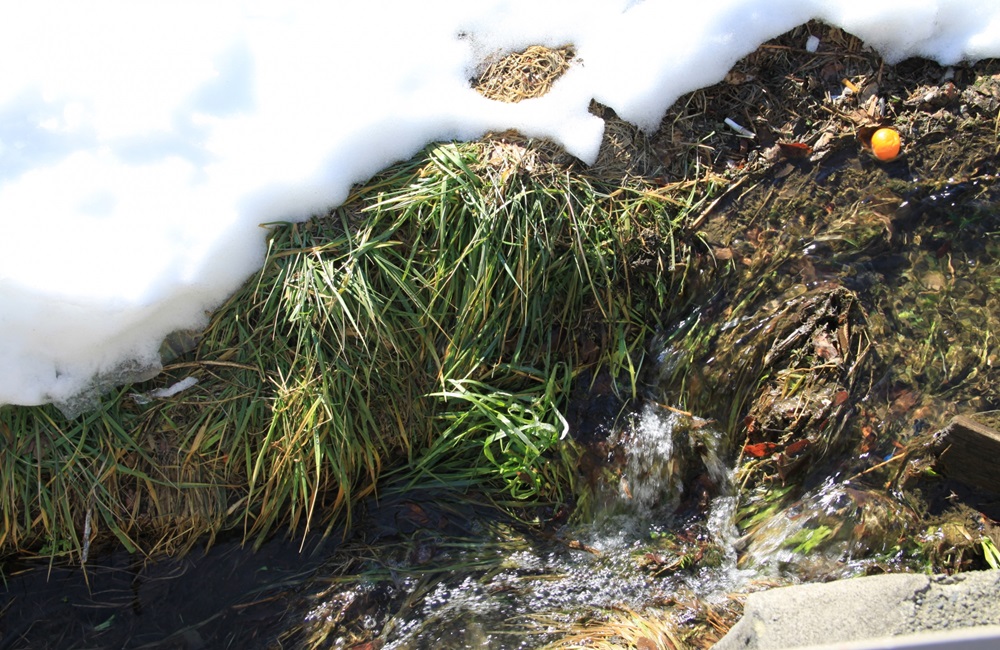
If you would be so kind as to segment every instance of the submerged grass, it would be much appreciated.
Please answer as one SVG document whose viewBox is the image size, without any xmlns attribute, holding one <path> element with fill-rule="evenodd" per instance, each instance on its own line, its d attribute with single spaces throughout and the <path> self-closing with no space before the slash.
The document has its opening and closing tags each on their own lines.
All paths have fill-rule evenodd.
<svg viewBox="0 0 1000 650">
<path fill-rule="evenodd" d="M 570 387 L 583 369 L 607 368 L 622 393 L 634 393 L 652 323 L 647 310 L 669 303 L 669 292 L 682 290 L 684 274 L 675 272 L 686 254 L 677 237 L 679 225 L 704 192 L 687 186 L 675 197 L 643 185 L 610 187 L 544 160 L 529 143 L 496 139 L 468 145 L 441 144 L 375 178 L 332 213 L 300 224 L 271 224 L 268 256 L 262 271 L 217 311 L 192 353 L 177 359 L 150 387 L 165 386 L 190 375 L 199 384 L 171 399 L 134 400 L 129 388 L 107 396 L 99 410 L 66 422 L 50 407 L 0 409 L 3 444 L 0 549 L 85 557 L 92 543 L 115 541 L 146 553 L 182 551 L 205 535 L 236 527 L 258 542 L 284 526 L 301 534 L 350 522 L 352 504 L 376 492 L 384 475 L 408 489 L 442 486 L 488 489 L 500 505 L 517 508 L 572 500 L 576 459 L 563 414 Z"/>
</svg>

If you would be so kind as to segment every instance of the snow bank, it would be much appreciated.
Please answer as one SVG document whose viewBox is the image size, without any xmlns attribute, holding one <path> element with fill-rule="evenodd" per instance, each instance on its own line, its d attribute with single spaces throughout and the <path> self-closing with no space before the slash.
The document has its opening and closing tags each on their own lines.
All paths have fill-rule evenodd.
<svg viewBox="0 0 1000 650">
<path fill-rule="evenodd" d="M 714 0 L 683 4 L 674 0 L 453 0 L 337 2 L 159 2 L 123 0 L 85 3 L 33 2 L 0 11 L 0 404 L 72 403 L 91 388 L 149 376 L 158 369 L 158 345 L 170 331 L 204 326 L 208 314 L 263 262 L 264 222 L 304 219 L 344 200 L 351 186 L 436 139 L 473 139 L 490 130 L 518 129 L 528 135 L 552 137 L 585 162 L 595 160 L 604 124 L 586 110 L 592 97 L 644 129 L 654 129 L 666 109 L 683 93 L 719 81 L 734 62 L 766 40 L 816 16 L 858 34 L 893 60 L 920 54 L 946 63 L 1000 55 L 1000 3 L 975 0 Z M 507 105 L 485 99 L 470 89 L 469 78 L 484 55 L 538 43 L 554 46 L 573 42 L 580 60 L 543 98 Z"/>
</svg>

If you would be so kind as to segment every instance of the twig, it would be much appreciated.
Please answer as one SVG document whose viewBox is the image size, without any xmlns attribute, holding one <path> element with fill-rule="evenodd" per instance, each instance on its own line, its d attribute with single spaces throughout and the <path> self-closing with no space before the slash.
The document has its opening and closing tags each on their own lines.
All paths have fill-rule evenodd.
<svg viewBox="0 0 1000 650">
<path fill-rule="evenodd" d="M 887 465 L 899 459 L 905 458 L 908 454 L 906 453 L 901 453 L 899 454 L 895 454 L 888 459 L 864 470 L 846 480 L 845 482 L 850 482 L 862 476 Z"/>
<path fill-rule="evenodd" d="M 694 418 L 693 413 L 679 409 L 657 401 L 652 402 L 657 406 L 666 410 L 685 416 Z"/>
</svg>

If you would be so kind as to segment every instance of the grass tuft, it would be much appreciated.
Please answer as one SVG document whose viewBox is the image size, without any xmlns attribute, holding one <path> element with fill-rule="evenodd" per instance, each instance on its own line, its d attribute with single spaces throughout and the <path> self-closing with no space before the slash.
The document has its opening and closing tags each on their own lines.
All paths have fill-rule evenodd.
<svg viewBox="0 0 1000 650">
<path fill-rule="evenodd" d="M 65 422 L 50 407 L 1 409 L 0 427 L 4 440 L 1 548 L 81 556 L 92 543 L 115 541 L 147 553 L 184 551 L 198 540 L 238 526 L 258 544 L 280 528 L 302 534 L 350 523 L 352 505 L 377 491 L 387 477 L 396 485 L 486 490 L 508 510 L 573 500 L 577 458 L 563 414 L 573 382 L 584 371 L 608 370 L 622 393 L 635 395 L 655 312 L 667 309 L 683 287 L 687 247 L 676 237 L 687 214 L 705 201 L 698 187 L 607 186 L 548 159 L 544 144 L 496 138 L 473 144 L 440 144 L 376 177 L 330 214 L 299 224 L 271 224 L 268 254 L 263 270 L 216 312 L 193 352 L 177 359 L 143 390 L 194 376 L 199 383 L 174 397 L 139 404 L 127 388 L 107 397 L 99 410 Z"/>
</svg>

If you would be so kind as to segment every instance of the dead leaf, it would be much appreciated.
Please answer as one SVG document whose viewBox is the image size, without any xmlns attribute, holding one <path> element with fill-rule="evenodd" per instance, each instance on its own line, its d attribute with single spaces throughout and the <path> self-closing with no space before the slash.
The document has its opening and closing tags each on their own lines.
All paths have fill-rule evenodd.
<svg viewBox="0 0 1000 650">
<path fill-rule="evenodd" d="M 745 453 L 756 458 L 762 458 L 771 454 L 777 448 L 777 444 L 770 442 L 760 442 L 762 443 L 748 444 L 743 447 L 744 454 Z"/>
<path fill-rule="evenodd" d="M 785 455 L 790 456 L 796 455 L 806 449 L 812 442 L 808 439 L 800 439 L 788 445 L 785 450 Z"/>
<path fill-rule="evenodd" d="M 724 261 L 728 261 L 733 259 L 734 255 L 733 250 L 728 247 L 723 248 L 714 248 L 713 253 L 717 260 Z"/>
<path fill-rule="evenodd" d="M 812 147 L 804 143 L 798 142 L 777 142 L 778 146 L 782 155 L 786 158 L 793 159 L 805 158 L 811 155 L 813 151 Z"/>
<path fill-rule="evenodd" d="M 903 390 L 893 401 L 890 407 L 891 412 L 895 415 L 901 415 L 914 407 L 917 403 L 919 399 L 919 392 L 911 390 Z"/>
<path fill-rule="evenodd" d="M 639 637 L 636 641 L 636 646 L 637 650 L 658 650 L 659 646 L 652 640 L 647 637 Z"/>
<path fill-rule="evenodd" d="M 753 80 L 755 76 L 735 70 L 731 70 L 726 75 L 723 81 L 728 84 L 733 85 L 739 85 Z"/>
</svg>

